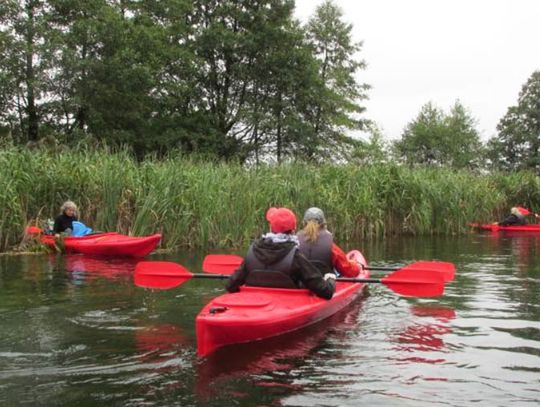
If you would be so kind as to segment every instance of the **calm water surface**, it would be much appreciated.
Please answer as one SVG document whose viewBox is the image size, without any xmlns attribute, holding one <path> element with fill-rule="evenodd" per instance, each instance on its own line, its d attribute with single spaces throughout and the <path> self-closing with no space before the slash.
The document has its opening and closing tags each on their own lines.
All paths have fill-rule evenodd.
<svg viewBox="0 0 540 407">
<path fill-rule="evenodd" d="M 540 236 L 513 236 L 501 234 L 480 234 L 456 238 L 413 238 L 358 244 L 372 265 L 398 265 L 421 259 L 453 261 L 457 267 L 456 281 L 447 286 L 445 296 L 434 299 L 401 298 L 380 285 L 371 285 L 365 295 L 341 313 L 306 330 L 268 341 L 223 349 L 207 359 L 197 359 L 194 319 L 201 307 L 211 298 L 223 292 L 221 281 L 197 279 L 168 291 L 147 290 L 133 286 L 132 275 L 136 261 L 95 259 L 82 256 L 0 256 L 0 405 L 31 405 L 214 406 L 356 406 L 361 405 L 424 406 L 538 406 L 540 402 Z M 179 261 L 194 272 L 200 272 L 203 253 L 179 253 L 175 255 L 152 255 L 149 259 Z"/>
</svg>

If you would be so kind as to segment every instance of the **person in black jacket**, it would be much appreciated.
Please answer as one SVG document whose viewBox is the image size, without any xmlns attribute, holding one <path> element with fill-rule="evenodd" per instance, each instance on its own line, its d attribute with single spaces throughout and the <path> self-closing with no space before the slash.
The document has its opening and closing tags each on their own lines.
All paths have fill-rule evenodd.
<svg viewBox="0 0 540 407">
<path fill-rule="evenodd" d="M 521 213 L 517 207 L 513 207 L 512 206 L 510 215 L 503 220 L 497 223 L 500 226 L 518 226 L 525 225 L 526 221 L 525 216 Z"/>
<path fill-rule="evenodd" d="M 236 292 L 240 290 L 240 286 L 245 285 L 281 288 L 306 288 L 318 296 L 325 299 L 331 299 L 335 290 L 335 273 L 328 273 L 323 276 L 319 270 L 303 255 L 298 251 L 298 239 L 294 232 L 296 228 L 296 217 L 293 212 L 286 208 L 271 208 L 267 211 L 266 218 L 269 223 L 271 231 L 252 243 L 242 264 L 229 278 L 226 285 L 227 292 Z"/>
<path fill-rule="evenodd" d="M 53 233 L 58 237 L 60 233 L 64 233 L 69 236 L 73 230 L 73 221 L 78 221 L 77 214 L 77 207 L 75 203 L 71 201 L 67 201 L 62 204 L 61 209 L 61 214 L 55 219 L 53 229 Z"/>
</svg>

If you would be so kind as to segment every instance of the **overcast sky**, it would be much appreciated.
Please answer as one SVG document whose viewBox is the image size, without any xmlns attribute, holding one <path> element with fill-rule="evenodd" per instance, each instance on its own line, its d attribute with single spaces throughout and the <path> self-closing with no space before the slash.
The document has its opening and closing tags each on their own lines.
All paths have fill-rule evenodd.
<svg viewBox="0 0 540 407">
<path fill-rule="evenodd" d="M 496 134 L 496 125 L 509 106 L 516 104 L 522 86 L 535 70 L 540 70 L 540 0 L 333 0 L 344 11 L 344 20 L 353 24 L 353 40 L 364 42 L 360 55 L 369 66 L 357 76 L 360 83 L 370 83 L 369 100 L 364 102 L 367 111 L 365 117 L 374 120 L 382 128 L 384 136 L 389 139 L 399 138 L 405 125 L 415 118 L 423 105 L 430 101 L 447 113 L 458 98 L 477 121 L 477 129 L 484 141 Z M 296 16 L 305 23 L 322 0 L 296 0 Z"/>
</svg>

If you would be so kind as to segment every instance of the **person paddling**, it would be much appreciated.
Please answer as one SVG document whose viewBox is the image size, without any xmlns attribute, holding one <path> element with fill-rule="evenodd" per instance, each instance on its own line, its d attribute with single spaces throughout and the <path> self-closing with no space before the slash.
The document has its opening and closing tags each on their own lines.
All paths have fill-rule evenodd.
<svg viewBox="0 0 540 407">
<path fill-rule="evenodd" d="M 226 285 L 227 292 L 236 292 L 240 290 L 240 286 L 245 285 L 281 288 L 300 288 L 305 287 L 321 298 L 331 299 L 335 290 L 335 274 L 329 273 L 324 275 L 298 250 L 298 238 L 294 233 L 296 229 L 296 215 L 287 208 L 270 208 L 266 214 L 266 218 L 269 223 L 270 231 L 252 243 L 241 265 L 229 278 Z"/>
<path fill-rule="evenodd" d="M 527 223 L 524 215 L 520 212 L 519 208 L 515 207 L 512 207 L 510 212 L 511 212 L 509 216 L 508 216 L 503 220 L 499 222 L 497 222 L 497 225 L 502 226 L 519 226 L 524 225 Z"/>
<path fill-rule="evenodd" d="M 333 272 L 335 270 L 341 275 L 347 277 L 356 277 L 360 271 L 358 263 L 348 259 L 345 253 L 333 240 L 333 235 L 328 230 L 324 213 L 320 208 L 312 207 L 305 211 L 303 222 L 303 229 L 297 234 L 299 241 L 299 248 L 301 253 L 324 273 Z"/>
</svg>

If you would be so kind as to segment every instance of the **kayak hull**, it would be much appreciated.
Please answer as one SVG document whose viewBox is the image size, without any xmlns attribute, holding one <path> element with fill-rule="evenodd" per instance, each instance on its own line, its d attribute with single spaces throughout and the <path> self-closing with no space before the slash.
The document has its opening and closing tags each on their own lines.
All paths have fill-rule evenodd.
<svg viewBox="0 0 540 407">
<path fill-rule="evenodd" d="M 525 232 L 533 232 L 540 233 L 540 224 L 532 224 L 517 226 L 500 226 L 496 224 L 473 224 L 472 226 L 480 230 L 491 231 L 502 231 Z"/>
<path fill-rule="evenodd" d="M 67 253 L 80 253 L 89 255 L 143 257 L 152 252 L 157 246 L 161 239 L 161 235 L 157 234 L 140 237 L 136 237 L 124 235 L 114 232 L 94 234 L 81 237 L 65 237 L 62 243 Z M 54 247 L 56 242 L 54 236 L 50 235 L 41 235 L 41 242 L 47 246 Z"/>
<path fill-rule="evenodd" d="M 261 340 L 280 335 L 303 328 L 329 317 L 347 306 L 360 295 L 365 284 L 357 283 L 337 282 L 335 292 L 331 300 L 326 300 L 318 297 L 306 289 L 289 289 L 242 286 L 238 293 L 228 293 L 215 298 L 205 305 L 196 318 L 197 352 L 199 356 L 203 357 L 224 346 Z M 367 265 L 360 252 L 355 252 L 359 263 Z M 362 278 L 369 278 L 369 273 L 366 269 L 357 277 Z"/>
</svg>

